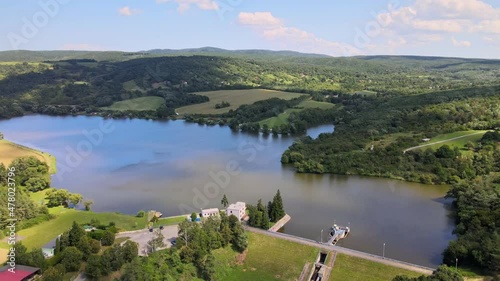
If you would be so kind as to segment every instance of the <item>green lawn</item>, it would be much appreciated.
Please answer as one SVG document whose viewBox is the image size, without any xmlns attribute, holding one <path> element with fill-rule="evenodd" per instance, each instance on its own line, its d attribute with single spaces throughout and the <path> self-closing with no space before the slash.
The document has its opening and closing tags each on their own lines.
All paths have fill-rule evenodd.
<svg viewBox="0 0 500 281">
<path fill-rule="evenodd" d="M 22 230 L 17 233 L 22 239 L 23 244 L 29 248 L 36 247 L 40 247 L 49 242 L 63 232 L 69 229 L 74 221 L 78 223 L 86 223 L 93 219 L 97 219 L 103 224 L 107 224 L 110 222 L 115 222 L 117 227 L 122 230 L 132 230 L 144 228 L 146 224 L 145 218 L 138 218 L 133 216 L 114 213 L 98 213 L 74 210 L 75 209 L 64 209 L 56 215 L 56 218 L 42 223 L 27 229 Z"/>
<path fill-rule="evenodd" d="M 136 91 L 145 92 L 144 89 L 141 88 L 136 84 L 135 80 L 131 80 L 123 83 L 123 88 L 128 91 Z"/>
<path fill-rule="evenodd" d="M 357 91 L 353 93 L 356 94 L 366 96 L 376 95 L 377 93 L 377 92 L 366 90 L 362 90 L 364 91 Z"/>
<path fill-rule="evenodd" d="M 177 216 L 173 217 L 169 217 L 161 218 L 152 226 L 157 227 L 163 225 L 173 225 L 178 224 L 186 220 L 186 216 Z"/>
<path fill-rule="evenodd" d="M 478 142 L 487 131 L 485 130 L 482 131 L 478 130 L 473 130 L 469 131 L 462 131 L 446 134 L 439 135 L 435 137 L 431 138 L 431 140 L 427 143 L 423 143 L 420 145 L 429 144 L 422 149 L 432 148 L 431 149 L 435 150 L 444 145 L 448 145 L 452 148 L 456 147 L 460 148 L 464 148 L 464 145 L 469 142 L 474 142 L 472 143 Z M 455 138 L 460 136 L 462 138 L 448 141 L 444 140 Z M 443 142 L 432 145 L 432 143 L 438 142 L 440 141 L 446 141 Z"/>
<path fill-rule="evenodd" d="M 303 94 L 270 90 L 258 89 L 252 89 L 250 90 L 225 90 L 206 92 L 199 92 L 195 94 L 209 97 L 210 101 L 208 102 L 181 107 L 176 110 L 180 115 L 187 114 L 220 114 L 225 113 L 232 109 L 235 110 L 240 106 L 246 104 L 252 104 L 258 101 L 274 98 L 279 98 L 288 100 L 302 96 Z M 230 106 L 225 108 L 217 109 L 214 106 L 224 101 L 229 102 Z"/>
<path fill-rule="evenodd" d="M 261 281 L 274 280 L 296 280 L 299 276 L 306 262 L 314 262 L 318 252 L 316 248 L 299 244 L 284 240 L 278 239 L 263 235 L 247 232 L 249 237 L 249 247 L 243 265 L 238 265 L 238 254 L 234 252 L 231 248 L 219 249 L 213 252 L 216 258 L 216 280 L 227 281 L 231 281 L 235 280 L 242 281 L 252 281 L 257 280 Z"/>
<path fill-rule="evenodd" d="M 375 262 L 362 259 L 341 254 L 337 254 L 333 270 L 332 270 L 329 281 L 361 280 L 366 281 L 390 281 L 398 275 L 406 275 L 412 277 L 417 277 L 423 274 L 405 270 Z"/>
<path fill-rule="evenodd" d="M 127 110 L 141 111 L 148 110 L 155 110 L 166 102 L 163 98 L 154 96 L 149 96 L 147 97 L 143 97 L 126 100 L 113 103 L 110 107 L 104 107 L 101 109 L 110 110 L 124 111 Z"/>
<path fill-rule="evenodd" d="M 291 112 L 298 112 L 308 108 L 329 109 L 334 107 L 334 104 L 325 102 L 320 102 L 312 100 L 306 100 L 299 103 L 296 107 L 289 109 L 275 117 L 270 118 L 263 120 L 259 122 L 261 126 L 265 124 L 272 128 L 272 127 L 277 126 L 288 123 L 288 118 Z"/>
</svg>

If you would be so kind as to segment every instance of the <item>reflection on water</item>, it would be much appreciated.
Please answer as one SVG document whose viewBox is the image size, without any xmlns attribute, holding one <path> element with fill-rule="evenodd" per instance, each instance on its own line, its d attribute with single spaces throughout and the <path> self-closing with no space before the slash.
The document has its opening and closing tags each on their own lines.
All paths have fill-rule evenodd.
<svg viewBox="0 0 500 281">
<path fill-rule="evenodd" d="M 81 130 L 90 131 L 99 127 L 102 118 L 76 117 L 51 117 L 34 115 L 0 122 L 0 129 L 7 139 L 48 151 L 58 158 L 59 174 L 53 177 L 53 184 L 82 194 L 95 202 L 93 209 L 97 211 L 116 211 L 133 214 L 142 209 L 156 209 L 167 215 L 176 215 L 206 207 L 220 207 L 220 199 L 225 192 L 230 201 L 244 201 L 254 204 L 260 197 L 265 202 L 271 200 L 277 189 L 281 189 L 286 211 L 293 217 L 283 230 L 288 233 L 320 241 L 321 229 L 327 229 L 334 223 L 345 225 L 350 224 L 352 231 L 349 238 L 342 240 L 339 245 L 380 255 L 383 243 L 386 243 L 386 256 L 428 266 L 440 264 L 442 251 L 452 237 L 453 224 L 443 198 L 447 188 L 442 186 L 430 186 L 385 179 L 351 176 L 296 174 L 291 167 L 284 167 L 279 162 L 282 152 L 294 142 L 292 137 L 252 135 L 231 132 L 227 127 L 209 127 L 177 121 L 111 120 L 114 129 L 112 133 L 104 135 L 102 142 L 92 147 L 92 153 L 82 159 L 81 163 L 69 171 L 64 169 L 69 152 L 76 149 L 79 143 L 86 140 Z M 320 133 L 334 131 L 331 125 L 312 129 L 307 133 L 316 138 Z"/>
</svg>

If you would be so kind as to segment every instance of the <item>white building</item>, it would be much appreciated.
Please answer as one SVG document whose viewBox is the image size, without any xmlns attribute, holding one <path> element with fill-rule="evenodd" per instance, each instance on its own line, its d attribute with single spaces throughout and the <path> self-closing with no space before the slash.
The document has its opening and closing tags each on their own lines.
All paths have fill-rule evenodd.
<svg viewBox="0 0 500 281">
<path fill-rule="evenodd" d="M 212 208 L 210 209 L 202 209 L 201 214 L 203 218 L 206 218 L 215 216 L 219 216 L 219 209 L 217 208 Z"/>
<path fill-rule="evenodd" d="M 243 202 L 238 202 L 235 204 L 230 204 L 226 210 L 226 214 L 229 216 L 232 215 L 236 216 L 239 220 L 243 219 L 243 218 L 246 214 L 246 204 Z"/>
</svg>

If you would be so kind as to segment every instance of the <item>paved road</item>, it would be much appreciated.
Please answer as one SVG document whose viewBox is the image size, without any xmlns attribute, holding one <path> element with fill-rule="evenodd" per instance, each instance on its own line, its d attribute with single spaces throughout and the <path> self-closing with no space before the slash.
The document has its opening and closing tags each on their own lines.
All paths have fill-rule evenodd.
<svg viewBox="0 0 500 281">
<path fill-rule="evenodd" d="M 139 256 L 143 256 L 147 254 L 147 242 L 151 240 L 154 236 L 152 235 L 155 234 L 147 229 L 125 232 L 121 232 L 116 235 L 116 238 L 125 237 L 129 237 L 131 241 L 133 241 L 139 244 Z M 170 225 L 168 226 L 164 226 L 162 233 L 164 236 L 164 242 L 167 248 L 171 247 L 171 242 L 176 239 L 178 232 L 178 225 Z"/>
<path fill-rule="evenodd" d="M 417 146 L 406 149 L 404 152 L 405 153 L 412 150 L 417 149 L 424 147 L 433 145 L 448 142 L 454 140 L 463 138 L 471 136 L 480 134 L 484 134 L 484 132 L 479 132 L 475 133 L 462 136 L 452 138 L 440 141 L 429 143 L 422 145 Z"/>
<path fill-rule="evenodd" d="M 317 241 L 276 232 L 270 232 L 268 231 L 250 227 L 246 227 L 246 230 L 252 232 L 266 235 L 310 246 L 315 247 L 321 249 L 328 250 L 347 255 L 377 262 L 385 264 L 391 266 L 413 271 L 418 272 L 425 274 L 432 274 L 434 269 L 412 264 L 404 262 L 386 258 L 358 251 L 337 246 L 333 246 L 322 244 Z"/>
</svg>

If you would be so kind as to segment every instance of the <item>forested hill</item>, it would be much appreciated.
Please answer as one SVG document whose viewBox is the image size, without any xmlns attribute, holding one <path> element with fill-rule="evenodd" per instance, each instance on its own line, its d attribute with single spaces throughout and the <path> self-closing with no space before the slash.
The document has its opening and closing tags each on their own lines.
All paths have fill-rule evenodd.
<svg viewBox="0 0 500 281">
<path fill-rule="evenodd" d="M 173 115 L 176 107 L 207 101 L 190 93 L 213 90 L 259 88 L 307 93 L 315 96 L 315 100 L 326 100 L 330 95 L 345 94 L 376 95 L 380 97 L 412 95 L 454 89 L 492 85 L 498 82 L 500 71 L 500 61 L 493 60 L 481 62 L 476 60 L 439 58 L 420 60 L 417 65 L 414 58 L 397 57 L 397 59 L 335 58 L 286 52 L 256 51 L 231 51 L 245 56 L 224 56 L 225 50 L 205 48 L 192 50 L 190 56 L 160 55 L 161 51 L 146 53 L 61 51 L 48 51 L 38 52 L 18 51 L 0 52 L 0 75 L 0 119 L 21 115 L 25 112 L 35 112 L 47 114 L 63 114 L 90 113 L 119 101 L 148 96 L 158 96 L 165 99 L 165 106 L 159 116 Z M 220 53 L 216 56 L 196 55 L 197 51 Z"/>
<path fill-rule="evenodd" d="M 68 50 L 36 51 L 20 50 L 12 51 L 0 51 L 0 62 L 31 62 L 54 61 L 77 59 L 93 59 L 99 61 L 121 61 L 139 58 L 165 56 L 190 56 L 194 55 L 236 57 L 267 58 L 288 58 L 295 57 L 318 58 L 329 58 L 327 55 L 303 53 L 292 51 L 276 51 L 255 49 L 243 50 L 229 50 L 211 47 L 204 47 L 200 48 L 180 49 L 156 49 L 133 52 L 111 51 L 78 51 Z"/>
</svg>

